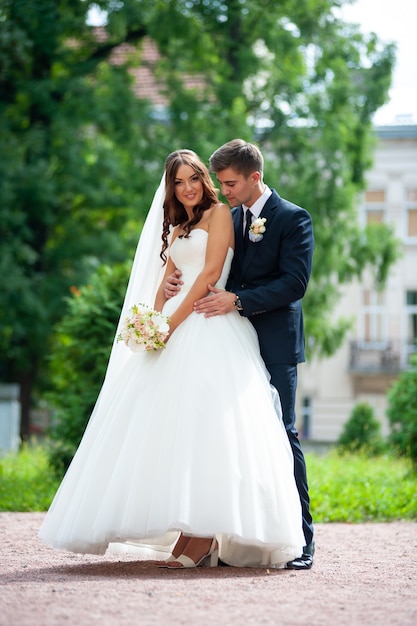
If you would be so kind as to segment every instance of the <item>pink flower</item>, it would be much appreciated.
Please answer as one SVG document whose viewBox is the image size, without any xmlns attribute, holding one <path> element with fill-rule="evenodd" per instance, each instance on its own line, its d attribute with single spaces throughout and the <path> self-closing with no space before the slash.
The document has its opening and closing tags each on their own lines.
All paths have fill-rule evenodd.
<svg viewBox="0 0 417 626">
<path fill-rule="evenodd" d="M 155 351 L 165 347 L 165 340 L 169 333 L 169 320 L 167 317 L 145 305 L 141 304 L 131 306 L 132 316 L 125 319 L 121 330 L 116 341 L 124 341 L 127 347 L 134 351 Z"/>
</svg>

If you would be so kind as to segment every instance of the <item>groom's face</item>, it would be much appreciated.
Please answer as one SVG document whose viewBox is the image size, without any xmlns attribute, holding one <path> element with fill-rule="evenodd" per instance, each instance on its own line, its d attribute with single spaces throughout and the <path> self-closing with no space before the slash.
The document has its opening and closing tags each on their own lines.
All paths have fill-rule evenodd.
<svg viewBox="0 0 417 626">
<path fill-rule="evenodd" d="M 232 168 L 227 168 L 216 173 L 217 180 L 220 183 L 222 195 L 226 198 L 231 207 L 237 206 L 243 204 L 250 207 L 257 199 L 260 195 L 259 187 L 260 177 L 260 172 L 255 172 L 246 177 Z"/>
</svg>

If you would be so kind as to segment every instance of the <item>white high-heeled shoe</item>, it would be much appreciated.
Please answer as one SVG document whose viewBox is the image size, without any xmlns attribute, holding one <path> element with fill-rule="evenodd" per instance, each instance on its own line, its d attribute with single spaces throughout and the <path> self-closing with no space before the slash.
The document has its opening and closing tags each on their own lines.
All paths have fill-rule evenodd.
<svg viewBox="0 0 417 626">
<path fill-rule="evenodd" d="M 168 561 L 159 567 L 164 567 L 170 569 L 178 569 L 202 567 L 206 566 L 215 567 L 218 565 L 218 560 L 219 546 L 216 538 L 214 537 L 211 544 L 209 552 L 204 555 L 196 562 L 195 562 L 189 557 L 183 554 L 176 558 L 175 561 Z"/>
<path fill-rule="evenodd" d="M 184 545 L 180 549 L 185 549 L 188 542 L 191 538 L 191 536 L 183 535 L 185 534 L 181 533 L 173 549 L 173 553 L 165 559 L 156 561 L 155 564 L 159 566 L 163 566 L 167 563 L 177 561 L 179 556 L 181 555 L 181 551 L 176 557 L 174 554 L 175 551 L 178 550 L 178 545 L 182 543 Z"/>
</svg>

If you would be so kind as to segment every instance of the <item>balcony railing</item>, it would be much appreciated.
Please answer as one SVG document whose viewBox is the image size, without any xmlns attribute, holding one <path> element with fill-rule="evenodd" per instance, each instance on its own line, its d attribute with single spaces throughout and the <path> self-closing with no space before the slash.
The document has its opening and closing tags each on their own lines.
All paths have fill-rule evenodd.
<svg viewBox="0 0 417 626">
<path fill-rule="evenodd" d="M 350 350 L 350 370 L 352 373 L 389 374 L 395 374 L 401 371 L 404 367 L 401 362 L 402 347 L 406 348 L 406 346 L 402 346 L 400 341 L 375 342 L 351 341 Z"/>
</svg>

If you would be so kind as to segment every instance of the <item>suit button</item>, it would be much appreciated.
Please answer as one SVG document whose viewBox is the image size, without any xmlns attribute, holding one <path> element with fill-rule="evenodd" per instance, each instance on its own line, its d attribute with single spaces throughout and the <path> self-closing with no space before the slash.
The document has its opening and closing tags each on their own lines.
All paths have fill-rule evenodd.
<svg viewBox="0 0 417 626">
<path fill-rule="evenodd" d="M 242 283 L 241 286 L 241 288 L 245 288 L 246 287 L 246 283 Z"/>
</svg>

